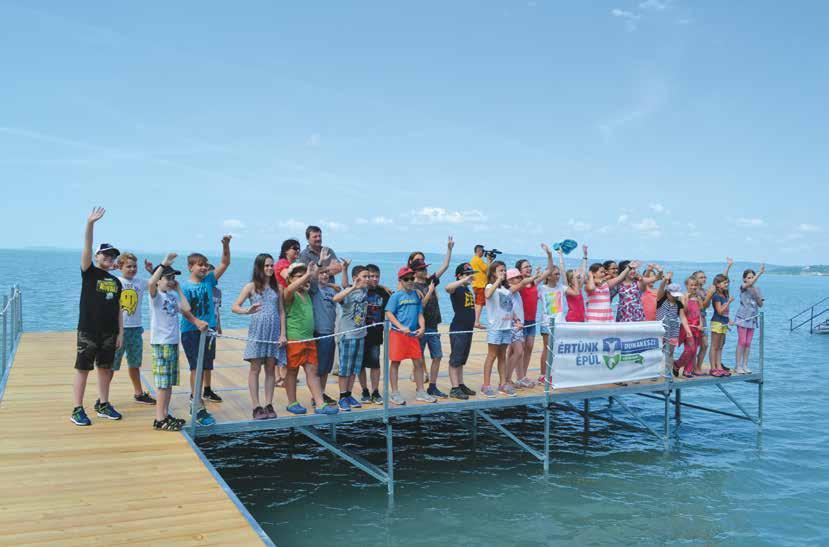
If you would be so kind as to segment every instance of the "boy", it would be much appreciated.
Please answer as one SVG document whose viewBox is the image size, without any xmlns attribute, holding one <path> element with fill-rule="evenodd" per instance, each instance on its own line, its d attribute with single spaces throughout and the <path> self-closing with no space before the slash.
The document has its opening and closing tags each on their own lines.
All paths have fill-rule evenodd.
<svg viewBox="0 0 829 547">
<path fill-rule="evenodd" d="M 223 251 L 220 264 L 210 273 L 207 257 L 199 253 L 193 253 L 188 256 L 189 277 L 180 287 L 189 305 L 194 321 L 183 316 L 180 323 L 181 341 L 190 369 L 191 398 L 194 394 L 200 337 L 205 328 L 216 329 L 217 323 L 213 289 L 226 271 L 230 263 L 230 235 L 225 235 L 222 240 Z M 216 348 L 216 340 L 211 336 L 206 342 L 203 367 L 203 394 L 197 394 L 210 402 L 221 403 L 222 399 L 212 389 L 211 384 Z M 211 415 L 202 407 L 195 418 L 200 425 L 208 425 L 214 421 Z"/>
<path fill-rule="evenodd" d="M 308 292 L 311 278 L 317 275 L 317 268 L 315 264 L 307 266 L 299 261 L 287 267 L 287 286 L 284 290 L 284 303 L 286 320 L 287 352 L 287 371 L 285 383 L 286 393 L 290 402 L 286 410 L 294 414 L 304 414 L 308 411 L 298 403 L 296 395 L 298 371 L 301 366 L 305 372 L 306 382 L 314 400 L 315 414 L 337 414 L 339 410 L 336 405 L 326 403 L 323 398 L 317 368 L 318 362 L 317 345 L 312 341 L 314 330 L 313 306 Z"/>
<path fill-rule="evenodd" d="M 187 300 L 175 278 L 182 273 L 171 266 L 177 255 L 170 252 L 156 269 L 146 285 L 150 296 L 150 340 L 152 351 L 152 369 L 158 396 L 158 402 L 153 426 L 154 430 L 171 431 L 180 431 L 185 421 L 172 416 L 169 411 L 172 387 L 179 385 L 179 347 L 180 337 L 179 312 L 192 323 L 198 321 L 192 316 Z"/>
<path fill-rule="evenodd" d="M 422 260 L 416 259 L 411 262 L 410 267 L 415 273 L 414 289 L 421 295 L 425 325 L 425 331 L 420 340 L 421 351 L 425 360 L 425 350 L 428 345 L 431 361 L 431 365 L 427 372 L 427 379 L 429 383 L 427 390 L 428 394 L 436 397 L 447 398 L 446 394 L 438 389 L 436 384 L 441 362 L 443 356 L 442 347 L 438 326 L 442 319 L 435 289 L 439 281 L 439 274 L 429 277 L 427 269 L 429 265 Z"/>
<path fill-rule="evenodd" d="M 366 335 L 365 325 L 367 308 L 367 296 L 368 272 L 365 267 L 357 265 L 353 268 L 352 273 L 353 284 L 348 285 L 348 266 L 343 267 L 343 284 L 345 288 L 333 297 L 333 302 L 341 304 L 341 319 L 339 325 L 339 331 L 344 333 L 339 342 L 339 355 L 340 359 L 338 380 L 340 391 L 340 396 L 338 404 L 340 410 L 348 412 L 352 408 L 359 408 L 363 405 L 351 394 L 356 376 L 360 372 L 364 354 L 364 343 Z"/>
<path fill-rule="evenodd" d="M 222 334 L 222 326 L 221 319 L 220 310 L 222 306 L 222 291 L 217 285 L 213 287 L 213 296 L 215 312 L 216 322 L 216 327 L 215 329 L 218 334 Z M 211 272 L 215 271 L 215 266 L 212 264 L 208 264 L 208 270 Z"/>
<path fill-rule="evenodd" d="M 99 417 L 115 420 L 123 418 L 109 402 L 109 390 L 113 374 L 114 353 L 123 344 L 123 317 L 120 312 L 121 282 L 109 273 L 119 253 L 118 249 L 107 243 L 100 244 L 94 256 L 96 264 L 92 264 L 93 225 L 105 215 L 105 209 L 95 206 L 87 220 L 81 262 L 82 287 L 80 301 L 77 340 L 76 372 L 73 383 L 74 407 L 70 419 L 77 426 L 90 426 L 91 422 L 83 407 L 83 399 L 89 372 L 97 366 L 99 398 L 94 405 Z"/>
<path fill-rule="evenodd" d="M 385 309 L 392 292 L 387 288 L 379 284 L 381 270 L 375 264 L 367 264 L 368 278 L 367 308 L 366 315 L 366 324 L 370 326 L 367 330 L 364 345 L 364 353 L 362 367 L 359 373 L 359 377 L 362 388 L 360 403 L 383 404 L 383 399 L 379 392 L 380 370 L 380 354 L 384 336 L 384 327 Z M 371 385 L 371 392 L 367 380 L 366 368 L 368 369 Z"/>
<path fill-rule="evenodd" d="M 397 405 L 405 405 L 406 401 L 402 397 L 398 389 L 399 367 L 402 360 L 412 359 L 415 381 L 417 386 L 416 400 L 433 403 L 438 400 L 424 390 L 424 381 L 423 377 L 424 367 L 419 339 L 425 331 L 425 323 L 421 299 L 414 287 L 414 271 L 407 266 L 403 266 L 398 272 L 398 278 L 402 288 L 391 296 L 386 307 L 386 317 L 390 322 L 393 328 L 390 333 L 389 345 L 391 394 L 390 401 Z"/>
<path fill-rule="evenodd" d="M 140 373 L 143 357 L 143 341 L 142 310 L 144 302 L 144 296 L 147 289 L 147 280 L 137 277 L 137 257 L 131 253 L 123 253 L 118 258 L 117 263 L 122 275 L 117 277 L 123 286 L 120 301 L 121 312 L 123 316 L 124 334 L 123 346 L 116 351 L 112 371 L 119 371 L 125 353 L 127 360 L 129 377 L 134 389 L 134 400 L 141 404 L 156 405 L 156 400 L 143 390 Z"/>
<path fill-rule="evenodd" d="M 475 271 L 469 263 L 462 263 L 455 270 L 456 281 L 449 283 L 445 288 L 446 292 L 450 295 L 454 316 L 450 326 L 450 342 L 449 375 L 451 384 L 450 397 L 465 400 L 477 394 L 463 383 L 463 367 L 467 362 L 472 342 L 472 332 L 475 322 L 475 296 L 470 286 L 474 279 Z"/>
<path fill-rule="evenodd" d="M 336 310 L 336 305 L 332 300 L 340 289 L 335 285 L 330 284 L 330 276 L 327 270 L 319 268 L 316 279 L 311 278 L 309 291 L 312 301 L 314 324 L 313 338 L 326 337 L 316 340 L 318 363 L 317 373 L 319 377 L 323 401 L 328 404 L 333 404 L 337 402 L 325 393 L 328 377 L 333 367 L 335 352 L 335 337 L 329 336 L 335 332 Z"/>
<path fill-rule="evenodd" d="M 474 254 L 470 262 L 471 267 L 475 270 L 475 277 L 472 285 L 475 297 L 475 328 L 484 328 L 480 321 L 481 312 L 486 302 L 484 290 L 487 284 L 487 275 L 488 265 L 493 262 L 494 256 L 490 255 L 487 256 L 488 264 L 483 261 L 484 245 L 477 244 L 474 248 Z"/>
</svg>

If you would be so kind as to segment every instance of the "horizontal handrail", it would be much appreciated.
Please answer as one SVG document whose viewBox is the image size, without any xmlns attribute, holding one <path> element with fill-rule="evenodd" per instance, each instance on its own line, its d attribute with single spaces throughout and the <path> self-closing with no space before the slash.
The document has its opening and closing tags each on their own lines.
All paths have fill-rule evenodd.
<svg viewBox="0 0 829 547">
<path fill-rule="evenodd" d="M 814 307 L 818 306 L 827 301 L 829 301 L 829 297 L 826 297 L 808 307 L 802 311 L 795 315 L 790 318 L 790 324 L 794 320 L 813 309 Z"/>
</svg>

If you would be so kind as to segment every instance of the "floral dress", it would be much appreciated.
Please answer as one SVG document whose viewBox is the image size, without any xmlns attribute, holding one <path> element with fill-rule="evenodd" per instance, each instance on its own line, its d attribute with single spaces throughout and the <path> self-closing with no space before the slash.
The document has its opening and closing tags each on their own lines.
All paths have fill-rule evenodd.
<svg viewBox="0 0 829 547">
<path fill-rule="evenodd" d="M 619 299 L 616 320 L 618 322 L 639 322 L 645 320 L 644 310 L 641 299 L 641 291 L 637 282 L 627 284 L 623 283 L 618 286 L 618 297 Z"/>
<path fill-rule="evenodd" d="M 275 343 L 279 340 L 281 333 L 281 327 L 279 311 L 279 294 L 268 285 L 262 293 L 253 291 L 250 297 L 250 304 L 261 304 L 259 311 L 251 315 L 248 334 L 248 341 L 243 356 L 243 360 L 262 359 L 275 356 L 278 365 L 284 365 L 286 361 L 286 348 Z"/>
</svg>

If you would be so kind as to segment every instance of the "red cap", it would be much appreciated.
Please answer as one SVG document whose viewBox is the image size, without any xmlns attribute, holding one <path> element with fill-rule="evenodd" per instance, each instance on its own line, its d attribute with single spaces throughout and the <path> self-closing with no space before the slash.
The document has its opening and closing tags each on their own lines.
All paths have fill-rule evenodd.
<svg viewBox="0 0 829 547">
<path fill-rule="evenodd" d="M 403 266 L 405 267 L 400 268 L 398 272 L 398 279 L 411 274 L 414 274 L 414 271 L 410 268 L 407 266 Z"/>
</svg>

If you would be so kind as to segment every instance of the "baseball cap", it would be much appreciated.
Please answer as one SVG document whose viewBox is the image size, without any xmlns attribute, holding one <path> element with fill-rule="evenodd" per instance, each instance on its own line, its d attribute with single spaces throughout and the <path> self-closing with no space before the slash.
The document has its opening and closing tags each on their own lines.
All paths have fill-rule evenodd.
<svg viewBox="0 0 829 547">
<path fill-rule="evenodd" d="M 295 262 L 288 266 L 287 271 L 287 275 L 290 277 L 295 271 L 300 270 L 307 270 L 307 265 L 301 262 Z"/>
<path fill-rule="evenodd" d="M 522 277 L 522 276 L 521 272 L 517 269 L 515 268 L 511 268 L 507 270 L 506 275 L 506 279 L 511 279 L 517 277 Z"/>
<path fill-rule="evenodd" d="M 420 259 L 416 259 L 411 262 L 410 266 L 411 270 L 415 271 L 423 269 L 426 269 L 430 264 L 424 263 L 426 262 Z"/>
<path fill-rule="evenodd" d="M 120 256 L 120 251 L 112 245 L 108 243 L 101 243 L 98 247 L 95 253 L 96 254 L 104 253 L 115 254 L 115 256 Z"/>
<path fill-rule="evenodd" d="M 682 297 L 683 293 L 682 289 L 679 284 L 671 283 L 666 287 L 666 291 L 671 295 L 675 297 Z"/>
<path fill-rule="evenodd" d="M 411 267 L 405 266 L 398 270 L 398 279 L 414 273 L 414 272 Z"/>
<path fill-rule="evenodd" d="M 162 269 L 162 274 L 161 272 L 162 277 L 174 276 L 181 275 L 181 271 L 175 269 L 171 266 L 159 265 Z"/>
<path fill-rule="evenodd" d="M 456 276 L 461 275 L 468 275 L 476 273 L 469 263 L 462 263 L 456 267 L 455 274 Z"/>
</svg>

